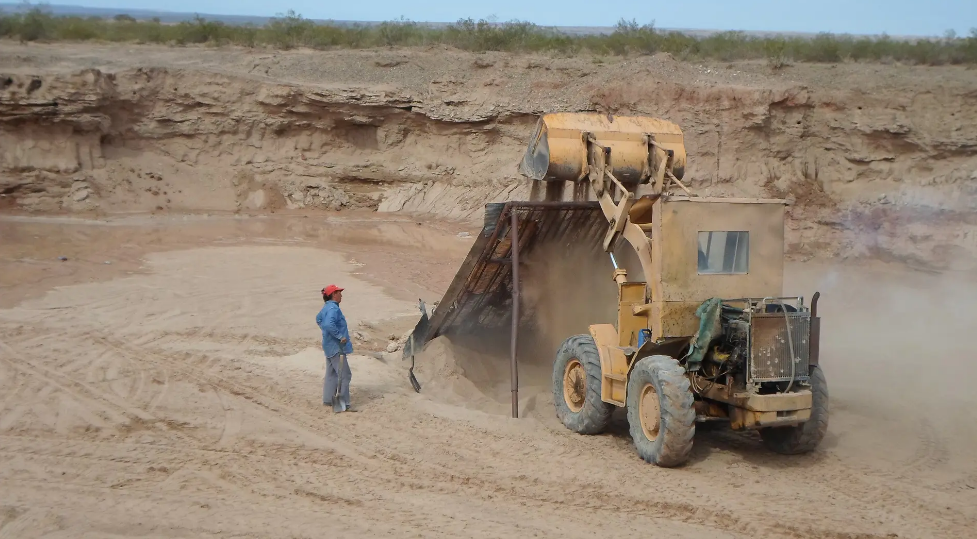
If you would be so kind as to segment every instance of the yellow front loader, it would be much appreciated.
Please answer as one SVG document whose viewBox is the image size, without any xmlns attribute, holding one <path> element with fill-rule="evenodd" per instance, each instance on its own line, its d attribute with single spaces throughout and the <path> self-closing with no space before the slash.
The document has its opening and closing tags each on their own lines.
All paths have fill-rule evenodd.
<svg viewBox="0 0 977 539">
<path fill-rule="evenodd" d="M 586 435 L 604 431 L 614 407 L 626 407 L 632 437 L 641 458 L 661 466 L 679 465 L 688 459 L 697 421 L 726 420 L 735 429 L 757 429 L 767 448 L 790 455 L 813 450 L 827 431 L 828 396 L 825 378 L 818 364 L 819 323 L 816 292 L 810 309 L 800 297 L 783 297 L 785 201 L 779 200 L 696 197 L 682 182 L 687 161 L 682 131 L 677 125 L 659 119 L 562 112 L 541 117 L 519 169 L 522 174 L 545 187 L 534 189 L 534 199 L 565 200 L 565 186 L 573 185 L 572 200 L 596 199 L 609 225 L 601 247 L 609 252 L 620 237 L 632 247 L 641 270 L 635 281 L 612 259 L 619 294 L 617 323 L 592 325 L 588 335 L 570 336 L 557 351 L 553 374 L 555 412 L 567 428 Z"/>
<path fill-rule="evenodd" d="M 689 458 L 697 422 L 726 421 L 734 430 L 756 429 L 767 448 L 786 455 L 812 451 L 825 435 L 828 418 L 828 395 L 825 378 L 818 364 L 819 322 L 816 292 L 809 308 L 800 297 L 783 297 L 785 201 L 777 200 L 699 197 L 684 185 L 686 154 L 683 133 L 677 125 L 660 119 L 583 113 L 560 113 L 541 116 L 518 169 L 534 183 L 530 201 L 487 204 L 485 227 L 433 315 L 424 312 L 403 357 L 436 336 L 485 330 L 511 324 L 513 416 L 518 416 L 517 329 L 535 315 L 520 312 L 519 283 L 520 259 L 539 245 L 575 243 L 591 249 L 592 256 L 610 256 L 610 276 L 617 284 L 617 320 L 590 326 L 587 334 L 568 336 L 556 352 L 551 386 L 557 415 L 567 428 L 584 435 L 605 431 L 615 407 L 625 407 L 632 437 L 640 457 L 659 466 L 677 466 Z"/>
</svg>

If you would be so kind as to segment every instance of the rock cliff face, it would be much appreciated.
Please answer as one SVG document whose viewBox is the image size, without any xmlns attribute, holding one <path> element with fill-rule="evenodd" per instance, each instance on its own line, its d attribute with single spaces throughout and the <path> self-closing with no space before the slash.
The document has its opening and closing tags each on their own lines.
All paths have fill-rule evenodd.
<svg viewBox="0 0 977 539">
<path fill-rule="evenodd" d="M 38 212 L 199 211 L 372 207 L 385 211 L 415 211 L 462 219 L 480 219 L 484 202 L 526 197 L 528 188 L 515 171 L 538 112 L 572 110 L 649 114 L 677 122 L 686 132 L 691 187 L 704 194 L 785 197 L 793 202 L 788 230 L 789 251 L 796 256 L 870 256 L 903 260 L 929 267 L 970 267 L 977 254 L 977 78 L 966 71 L 881 68 L 873 79 L 854 66 L 820 67 L 817 75 L 773 78 L 763 74 L 763 66 L 692 67 L 661 56 L 604 66 L 571 59 L 526 60 L 516 57 L 404 52 L 393 63 L 374 53 L 368 77 L 354 70 L 348 79 L 276 76 L 271 70 L 302 61 L 291 56 L 274 63 L 260 76 L 212 66 L 124 67 L 110 71 L 77 63 L 74 69 L 0 65 L 0 207 Z M 397 68 L 437 61 L 449 67 L 465 62 L 457 76 L 432 68 L 428 78 L 415 74 L 398 82 Z M 365 59 L 365 53 L 336 53 L 326 59 L 345 65 Z"/>
<path fill-rule="evenodd" d="M 492 148 L 500 130 L 495 126 L 469 122 L 443 123 L 414 110 L 409 96 L 363 89 L 327 89 L 256 83 L 245 79 L 198 73 L 172 72 L 162 69 L 139 69 L 113 74 L 89 70 L 66 76 L 9 76 L 0 99 L 0 165 L 3 175 L 1 189 L 24 207 L 45 211 L 92 208 L 123 209 L 229 210 L 241 207 L 378 205 L 384 187 L 400 182 L 414 183 L 449 178 L 461 169 L 464 175 L 493 177 L 492 163 L 500 164 L 506 155 L 495 155 Z"/>
</svg>

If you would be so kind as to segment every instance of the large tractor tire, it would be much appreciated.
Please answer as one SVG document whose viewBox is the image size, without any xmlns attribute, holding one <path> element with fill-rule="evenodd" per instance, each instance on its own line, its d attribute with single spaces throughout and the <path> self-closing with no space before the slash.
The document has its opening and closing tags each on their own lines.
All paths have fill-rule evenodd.
<svg viewBox="0 0 977 539">
<path fill-rule="evenodd" d="M 790 455 L 802 454 L 813 451 L 820 443 L 827 431 L 829 410 L 828 403 L 829 399 L 826 379 L 820 367 L 813 364 L 810 368 L 810 380 L 813 397 L 810 419 L 801 425 L 789 427 L 773 427 L 760 429 L 759 433 L 763 443 L 768 449 L 779 454 Z"/>
<path fill-rule="evenodd" d="M 552 384 L 553 398 L 557 416 L 569 430 L 582 434 L 597 434 L 603 432 L 610 420 L 613 409 L 613 405 L 601 401 L 601 369 L 598 351 L 593 338 L 589 335 L 577 335 L 569 338 L 563 343 L 557 353 L 553 369 Z"/>
<path fill-rule="evenodd" d="M 692 448 L 695 431 L 695 414 L 693 406 L 694 398 L 684 368 L 672 357 L 657 355 L 640 359 L 629 376 L 627 394 L 627 414 L 631 435 L 638 453 L 645 461 L 663 467 L 673 467 L 683 464 L 688 458 Z"/>
</svg>

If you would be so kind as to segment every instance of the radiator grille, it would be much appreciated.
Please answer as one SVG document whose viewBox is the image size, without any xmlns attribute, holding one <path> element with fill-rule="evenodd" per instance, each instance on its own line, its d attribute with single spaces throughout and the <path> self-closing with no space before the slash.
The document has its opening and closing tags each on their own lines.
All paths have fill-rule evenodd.
<svg viewBox="0 0 977 539">
<path fill-rule="evenodd" d="M 751 332 L 751 347 L 749 377 L 753 382 L 786 381 L 791 379 L 791 357 L 789 353 L 785 319 L 783 313 L 753 314 Z M 794 380 L 803 381 L 808 379 L 809 368 L 810 313 L 788 313 L 794 352 L 796 360 Z"/>
</svg>

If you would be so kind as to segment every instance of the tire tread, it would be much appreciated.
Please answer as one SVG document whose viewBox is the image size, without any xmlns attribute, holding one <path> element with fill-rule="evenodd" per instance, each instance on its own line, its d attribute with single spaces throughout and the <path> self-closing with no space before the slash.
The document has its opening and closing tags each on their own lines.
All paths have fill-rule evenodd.
<svg viewBox="0 0 977 539">
<path fill-rule="evenodd" d="M 687 460 L 692 448 L 695 434 L 695 412 L 693 407 L 694 399 L 689 382 L 684 369 L 675 359 L 667 356 L 652 356 L 639 360 L 629 377 L 628 398 L 628 418 L 631 434 L 639 454 L 645 461 L 664 467 L 679 466 Z M 646 439 L 642 430 L 638 413 L 638 401 L 640 390 L 646 381 L 655 385 L 658 393 L 661 417 L 661 426 L 658 438 L 654 443 Z"/>
<path fill-rule="evenodd" d="M 601 370 L 599 354 L 593 336 L 581 334 L 569 337 L 560 347 L 554 364 L 552 393 L 557 416 L 567 428 L 580 434 L 590 435 L 603 433 L 610 421 L 614 406 L 601 400 Z M 586 376 L 587 395 L 581 412 L 573 413 L 565 403 L 563 393 L 563 378 L 565 365 L 572 358 L 576 358 L 582 363 Z"/>
</svg>

